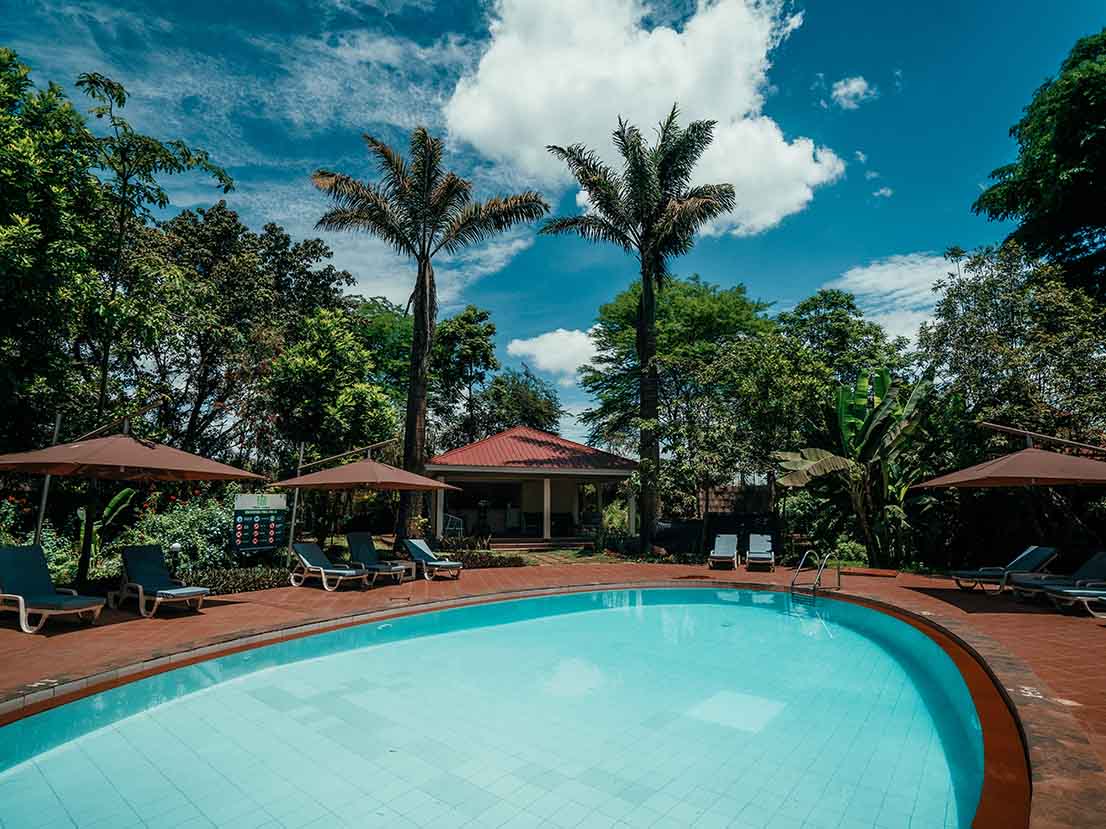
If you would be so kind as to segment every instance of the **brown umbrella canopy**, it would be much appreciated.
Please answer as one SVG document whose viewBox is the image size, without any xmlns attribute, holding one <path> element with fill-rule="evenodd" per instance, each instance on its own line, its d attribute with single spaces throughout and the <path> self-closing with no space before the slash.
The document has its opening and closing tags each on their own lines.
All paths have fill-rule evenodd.
<svg viewBox="0 0 1106 829">
<path fill-rule="evenodd" d="M 964 487 L 969 488 L 1021 486 L 1086 485 L 1106 485 L 1106 462 L 1080 456 L 1070 455 L 1034 448 L 1029 448 L 918 484 L 914 488 Z"/>
<path fill-rule="evenodd" d="M 163 481 L 211 480 L 265 480 L 262 476 L 157 443 L 139 440 L 129 435 L 112 435 L 58 445 L 35 451 L 0 455 L 0 471 L 134 481 L 154 480 Z"/>
<path fill-rule="evenodd" d="M 416 491 L 458 489 L 445 483 L 378 462 L 368 459 L 358 462 L 331 468 L 274 483 L 273 487 L 331 490 L 362 488 L 380 490 L 412 490 Z"/>
</svg>

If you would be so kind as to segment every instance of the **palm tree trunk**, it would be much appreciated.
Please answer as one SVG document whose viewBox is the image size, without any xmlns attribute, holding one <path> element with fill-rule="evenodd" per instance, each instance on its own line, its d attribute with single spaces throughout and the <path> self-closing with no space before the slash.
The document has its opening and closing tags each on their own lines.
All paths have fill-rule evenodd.
<svg viewBox="0 0 1106 829">
<path fill-rule="evenodd" d="M 641 303 L 636 341 L 640 368 L 639 377 L 639 416 L 642 423 L 639 446 L 641 491 L 641 507 L 640 552 L 644 555 L 651 554 L 657 510 L 657 479 L 659 471 L 660 455 L 659 440 L 656 428 L 659 409 L 659 380 L 656 362 L 656 306 L 655 285 L 647 265 L 643 262 Z"/>
<path fill-rule="evenodd" d="M 425 457 L 427 397 L 429 360 L 433 341 L 437 306 L 433 267 L 429 258 L 419 259 L 413 306 L 414 321 L 405 422 L 403 468 L 420 475 L 424 471 Z M 402 493 L 397 531 L 401 537 L 416 537 L 420 535 L 419 521 L 423 512 L 423 493 L 406 491 Z"/>
</svg>

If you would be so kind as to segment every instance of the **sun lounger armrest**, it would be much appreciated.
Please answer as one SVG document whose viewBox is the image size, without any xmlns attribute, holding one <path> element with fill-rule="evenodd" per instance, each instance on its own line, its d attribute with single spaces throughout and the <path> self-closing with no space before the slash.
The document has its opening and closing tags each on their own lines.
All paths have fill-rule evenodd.
<svg viewBox="0 0 1106 829">
<path fill-rule="evenodd" d="M 981 574 L 991 574 L 1000 575 L 1006 572 L 1006 569 L 1000 566 L 994 566 L 990 567 L 984 567 L 978 568 L 977 572 Z"/>
<path fill-rule="evenodd" d="M 0 593 L 0 601 L 12 601 L 18 604 L 22 608 L 24 601 L 24 597 L 18 594 L 14 594 Z"/>
<path fill-rule="evenodd" d="M 66 595 L 77 596 L 78 594 L 75 589 L 65 588 L 55 588 L 55 592 L 59 594 Z"/>
<path fill-rule="evenodd" d="M 1098 579 L 1088 579 L 1086 580 L 1080 580 L 1075 583 L 1075 587 L 1092 588 L 1097 588 L 1106 587 L 1106 580 Z"/>
</svg>

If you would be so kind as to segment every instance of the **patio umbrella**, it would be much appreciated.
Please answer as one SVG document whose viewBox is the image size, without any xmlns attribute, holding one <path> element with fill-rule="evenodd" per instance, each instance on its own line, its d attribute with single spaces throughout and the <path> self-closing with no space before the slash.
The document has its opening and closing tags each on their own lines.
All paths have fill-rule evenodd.
<svg viewBox="0 0 1106 829">
<path fill-rule="evenodd" d="M 950 487 L 973 488 L 1027 486 L 1087 485 L 1106 485 L 1106 462 L 1075 455 L 1070 455 L 1034 448 L 1027 448 L 1022 450 L 917 484 L 912 488 L 935 488 Z"/>
<path fill-rule="evenodd" d="M 295 534 L 295 525 L 298 506 L 298 489 L 336 490 L 357 489 L 421 491 L 442 490 L 459 490 L 459 488 L 382 463 L 368 459 L 357 462 L 335 467 L 273 483 L 272 487 L 291 488 L 296 490 L 288 536 L 290 557 Z"/>
<path fill-rule="evenodd" d="M 138 439 L 130 435 L 121 434 L 88 439 L 27 452 L 0 455 L 0 471 L 115 480 L 138 481 L 246 480 L 265 480 L 262 476 L 164 445 Z"/>
<path fill-rule="evenodd" d="M 449 489 L 460 491 L 457 487 L 369 459 L 339 466 L 273 483 L 273 487 L 330 490 L 357 489 L 424 491 Z"/>
</svg>

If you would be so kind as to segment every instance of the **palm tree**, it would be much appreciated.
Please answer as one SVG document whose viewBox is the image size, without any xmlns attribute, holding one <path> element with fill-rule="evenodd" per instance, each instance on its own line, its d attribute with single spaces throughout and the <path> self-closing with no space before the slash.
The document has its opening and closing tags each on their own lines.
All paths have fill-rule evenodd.
<svg viewBox="0 0 1106 829">
<path fill-rule="evenodd" d="M 677 124 L 678 110 L 676 105 L 659 126 L 655 142 L 648 146 L 639 130 L 620 119 L 612 137 L 623 162 L 619 173 L 602 162 L 597 154 L 579 143 L 566 147 L 550 146 L 546 149 L 565 162 L 590 202 L 585 214 L 549 219 L 540 231 L 544 234 L 576 234 L 590 241 L 611 243 L 636 256 L 639 265 L 642 291 L 636 338 L 639 378 L 641 509 L 641 551 L 651 551 L 657 509 L 656 496 L 660 457 L 658 426 L 658 371 L 656 363 L 656 292 L 668 278 L 667 259 L 688 253 L 701 226 L 735 207 L 734 188 L 729 184 L 689 186 L 695 165 L 712 140 L 715 121 L 695 121 L 683 129 Z"/>
<path fill-rule="evenodd" d="M 362 231 L 385 241 L 399 254 L 415 260 L 418 274 L 408 307 L 413 305 L 414 321 L 406 408 L 403 465 L 408 471 L 421 472 L 424 466 L 428 371 L 429 358 L 434 338 L 437 306 L 433 259 L 438 253 L 453 254 L 524 222 L 534 221 L 547 213 L 550 205 L 534 190 L 481 202 L 472 200 L 471 182 L 442 168 L 443 143 L 419 126 L 410 135 L 409 160 L 383 142 L 369 135 L 362 136 L 379 169 L 380 181 L 373 183 L 321 168 L 312 175 L 313 184 L 329 196 L 333 206 L 316 224 L 318 229 Z M 413 531 L 412 521 L 420 515 L 421 500 L 416 501 L 412 493 L 405 493 L 401 505 L 399 527 L 402 533 Z"/>
</svg>

